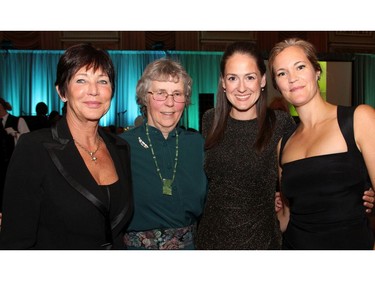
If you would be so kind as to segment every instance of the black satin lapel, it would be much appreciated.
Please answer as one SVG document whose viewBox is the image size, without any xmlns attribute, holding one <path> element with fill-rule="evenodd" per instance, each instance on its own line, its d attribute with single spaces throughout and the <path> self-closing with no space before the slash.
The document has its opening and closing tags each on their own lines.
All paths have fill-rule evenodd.
<svg viewBox="0 0 375 281">
<path fill-rule="evenodd" d="M 96 206 L 103 215 L 107 215 L 108 211 L 105 205 L 83 186 L 74 179 L 64 168 L 57 156 L 54 150 L 56 149 L 60 150 L 63 149 L 64 145 L 63 146 L 58 144 L 52 143 L 45 143 L 44 145 L 46 148 L 53 162 L 59 171 L 70 184 L 73 188 L 74 188 L 93 204 Z"/>
<path fill-rule="evenodd" d="M 104 247 L 102 248 L 110 249 L 112 245 L 113 241 L 111 227 L 109 212 L 107 208 L 102 202 L 83 186 L 79 183 L 72 177 L 70 175 L 64 168 L 57 156 L 54 150 L 57 149 L 62 149 L 62 145 L 57 144 L 53 143 L 46 143 L 44 144 L 53 162 L 59 171 L 63 176 L 69 183 L 69 184 L 81 194 L 95 206 L 103 215 L 105 219 L 105 236 L 107 242 L 100 246 Z"/>
<path fill-rule="evenodd" d="M 104 247 L 102 248 L 110 249 L 113 242 L 111 228 L 111 222 L 108 208 L 94 195 L 90 191 L 75 180 L 70 174 L 63 166 L 60 161 L 55 151 L 63 150 L 68 143 L 69 143 L 69 139 L 61 139 L 58 134 L 57 127 L 55 126 L 51 128 L 52 134 L 53 139 L 59 143 L 45 143 L 43 144 L 46 148 L 54 164 L 61 174 L 74 189 L 76 190 L 88 200 L 102 213 L 105 219 L 105 234 L 107 242 L 100 246 Z"/>
</svg>

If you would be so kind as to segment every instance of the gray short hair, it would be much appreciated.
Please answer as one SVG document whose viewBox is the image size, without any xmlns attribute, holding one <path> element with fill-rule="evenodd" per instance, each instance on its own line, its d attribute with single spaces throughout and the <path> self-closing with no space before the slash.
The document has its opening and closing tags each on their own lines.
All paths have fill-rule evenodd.
<svg viewBox="0 0 375 281">
<path fill-rule="evenodd" d="M 150 88 L 152 81 L 165 81 L 178 82 L 182 79 L 184 86 L 184 93 L 186 96 L 186 106 L 190 105 L 191 97 L 192 79 L 180 63 L 169 58 L 162 58 L 152 62 L 148 64 L 143 73 L 137 84 L 136 91 L 137 104 L 138 104 L 143 115 L 145 116 L 147 111 L 147 104 L 146 100 L 147 94 Z"/>
</svg>

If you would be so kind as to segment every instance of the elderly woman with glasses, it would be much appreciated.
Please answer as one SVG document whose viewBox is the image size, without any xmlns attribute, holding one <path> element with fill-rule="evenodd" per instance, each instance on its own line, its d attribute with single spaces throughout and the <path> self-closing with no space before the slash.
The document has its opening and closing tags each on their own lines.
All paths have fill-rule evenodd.
<svg viewBox="0 0 375 281">
<path fill-rule="evenodd" d="M 135 207 L 134 208 L 134 215 L 124 239 L 128 249 L 194 249 L 194 238 L 197 222 L 202 212 L 206 194 L 207 180 L 203 169 L 204 159 L 204 139 L 199 133 L 188 131 L 178 126 L 184 110 L 190 103 L 192 80 L 183 67 L 178 63 L 170 59 L 163 58 L 150 63 L 146 68 L 137 85 L 137 102 L 145 118 L 142 125 L 125 132 L 120 136 L 129 142 L 131 149 L 131 160 Z"/>
</svg>

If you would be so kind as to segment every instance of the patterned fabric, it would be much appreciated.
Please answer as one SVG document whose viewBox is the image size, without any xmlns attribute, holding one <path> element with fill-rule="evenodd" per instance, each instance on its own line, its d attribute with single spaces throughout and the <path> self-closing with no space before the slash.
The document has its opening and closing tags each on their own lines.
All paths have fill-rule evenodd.
<svg viewBox="0 0 375 281">
<path fill-rule="evenodd" d="M 129 232 L 124 235 L 124 242 L 126 246 L 131 247 L 142 248 L 152 250 L 174 250 L 183 249 L 193 244 L 193 240 L 196 229 L 196 224 L 194 224 L 189 226 L 181 228 L 172 228 L 163 230 L 161 229 L 155 229 L 147 231 L 141 232 Z"/>
</svg>

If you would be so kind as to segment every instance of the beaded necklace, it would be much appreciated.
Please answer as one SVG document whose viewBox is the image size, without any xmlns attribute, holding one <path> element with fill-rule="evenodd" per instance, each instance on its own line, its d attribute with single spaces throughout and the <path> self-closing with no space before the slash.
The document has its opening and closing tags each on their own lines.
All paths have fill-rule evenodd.
<svg viewBox="0 0 375 281">
<path fill-rule="evenodd" d="M 178 142 L 178 136 L 177 131 L 175 128 L 176 140 L 176 149 L 175 162 L 172 179 L 167 179 L 162 177 L 158 163 L 155 155 L 149 133 L 148 125 L 146 122 L 146 133 L 148 140 L 153 159 L 156 167 L 157 172 L 162 182 L 162 190 L 164 195 L 172 195 L 172 185 L 174 181 L 176 173 L 176 169 L 178 160 L 178 147 L 179 149 Z"/>
</svg>

